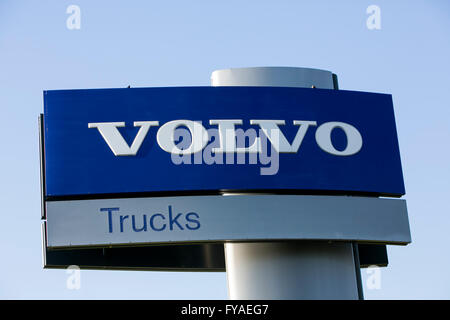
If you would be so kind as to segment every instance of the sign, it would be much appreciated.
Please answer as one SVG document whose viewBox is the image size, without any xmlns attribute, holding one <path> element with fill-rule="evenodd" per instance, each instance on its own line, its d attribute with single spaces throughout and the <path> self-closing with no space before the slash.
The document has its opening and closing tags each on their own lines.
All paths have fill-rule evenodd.
<svg viewBox="0 0 450 320">
<path fill-rule="evenodd" d="M 167 197 L 57 201 L 47 202 L 47 244 L 48 248 L 155 244 L 239 241 L 282 240 L 332 240 L 365 241 L 395 244 L 405 244 L 411 241 L 405 200 L 396 199 L 383 199 L 362 197 L 281 195 L 245 195 L 240 196 L 209 196 Z"/>
<path fill-rule="evenodd" d="M 384 94 L 318 89 L 267 87 L 174 87 L 170 88 L 144 88 L 44 91 L 44 124 L 45 200 L 83 198 L 121 197 L 125 198 L 131 195 L 186 192 L 216 192 L 225 190 L 300 193 L 305 192 L 384 195 L 397 197 L 405 194 L 391 95 Z"/>
</svg>

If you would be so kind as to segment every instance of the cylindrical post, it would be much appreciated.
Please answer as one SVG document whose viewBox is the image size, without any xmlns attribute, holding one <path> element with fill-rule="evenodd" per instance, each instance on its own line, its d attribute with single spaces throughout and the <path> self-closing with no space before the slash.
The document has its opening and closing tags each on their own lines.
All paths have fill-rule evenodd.
<svg viewBox="0 0 450 320">
<path fill-rule="evenodd" d="M 360 285 L 360 271 L 353 244 L 345 242 L 321 242 L 292 241 L 282 242 L 225 243 L 226 268 L 229 294 L 230 299 L 357 299 L 362 297 Z M 217 70 L 212 73 L 211 82 L 212 86 L 267 86 L 300 87 L 332 89 L 336 87 L 332 72 L 317 69 L 282 67 L 258 67 Z"/>
</svg>

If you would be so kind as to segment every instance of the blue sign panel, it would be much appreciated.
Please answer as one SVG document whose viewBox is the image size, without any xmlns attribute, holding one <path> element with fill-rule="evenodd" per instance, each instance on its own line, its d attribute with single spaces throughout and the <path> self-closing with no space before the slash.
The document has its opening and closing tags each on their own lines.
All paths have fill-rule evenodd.
<svg viewBox="0 0 450 320">
<path fill-rule="evenodd" d="M 95 196 L 136 193 L 233 190 L 274 191 L 300 193 L 369 193 L 381 195 L 400 196 L 405 193 L 391 96 L 385 94 L 319 89 L 268 87 L 170 87 L 166 88 L 139 88 L 44 91 L 45 197 Z"/>
</svg>

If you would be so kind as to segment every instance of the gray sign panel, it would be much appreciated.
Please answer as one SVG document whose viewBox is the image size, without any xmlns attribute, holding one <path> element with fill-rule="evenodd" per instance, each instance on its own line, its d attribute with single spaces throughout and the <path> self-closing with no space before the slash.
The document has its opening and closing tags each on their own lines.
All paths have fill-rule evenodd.
<svg viewBox="0 0 450 320">
<path fill-rule="evenodd" d="M 167 243 L 242 241 L 277 240 L 339 240 L 362 241 L 396 244 L 408 244 L 411 240 L 405 200 L 361 197 L 331 196 L 271 195 L 234 195 L 232 196 L 199 196 L 92 200 L 54 201 L 46 202 L 47 222 L 47 245 L 54 248 L 64 247 L 106 246 Z"/>
</svg>

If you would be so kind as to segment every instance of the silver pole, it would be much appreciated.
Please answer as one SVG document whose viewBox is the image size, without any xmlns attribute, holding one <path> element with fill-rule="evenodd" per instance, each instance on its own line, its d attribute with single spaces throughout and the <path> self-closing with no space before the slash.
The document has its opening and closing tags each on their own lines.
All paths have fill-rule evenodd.
<svg viewBox="0 0 450 320">
<path fill-rule="evenodd" d="M 283 242 L 225 243 L 225 254 L 229 299 L 357 299 L 362 297 L 358 258 L 353 244 L 345 242 L 316 242 L 293 241 Z M 258 67 L 217 70 L 211 74 L 211 86 L 271 86 L 319 88 L 330 89 L 335 88 L 332 72 L 307 68 L 275 67 Z"/>
</svg>

